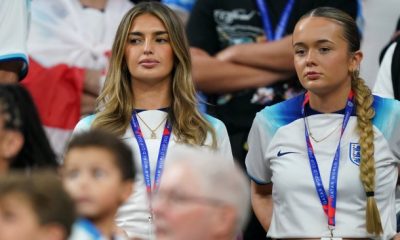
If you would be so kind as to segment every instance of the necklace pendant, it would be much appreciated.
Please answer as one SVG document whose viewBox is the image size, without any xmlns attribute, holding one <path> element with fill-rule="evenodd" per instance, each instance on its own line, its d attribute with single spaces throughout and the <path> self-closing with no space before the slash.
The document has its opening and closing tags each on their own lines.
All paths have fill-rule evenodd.
<svg viewBox="0 0 400 240">
<path fill-rule="evenodd" d="M 157 137 L 154 131 L 152 131 L 151 136 L 150 135 L 151 139 L 156 139 Z"/>
</svg>

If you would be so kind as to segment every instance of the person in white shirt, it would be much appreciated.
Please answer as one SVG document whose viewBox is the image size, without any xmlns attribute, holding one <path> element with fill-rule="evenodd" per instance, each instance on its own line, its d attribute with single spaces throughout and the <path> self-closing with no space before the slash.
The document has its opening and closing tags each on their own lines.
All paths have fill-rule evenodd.
<svg viewBox="0 0 400 240">
<path fill-rule="evenodd" d="M 201 146 L 212 151 L 216 151 L 233 160 L 230 144 L 225 125 L 220 120 L 202 114 L 198 111 L 195 90 L 191 75 L 191 64 L 189 50 L 182 23 L 177 15 L 166 6 L 156 2 L 143 2 L 136 5 L 124 17 L 119 25 L 111 53 L 110 66 L 103 88 L 98 100 L 98 112 L 94 115 L 82 119 L 75 128 L 75 132 L 85 131 L 91 128 L 98 128 L 111 132 L 120 137 L 130 146 L 134 153 L 138 169 L 134 192 L 125 204 L 119 209 L 116 219 L 117 225 L 125 230 L 130 237 L 148 239 L 154 237 L 151 205 L 149 200 L 154 192 L 158 187 L 165 159 L 170 149 L 180 145 L 190 145 Z"/>
<path fill-rule="evenodd" d="M 27 42 L 27 37 L 29 25 L 30 4 L 30 0 L 15 0 L 11 1 L 7 0 L 0 0 L 0 27 L 1 31 L 0 40 L 0 83 L 15 83 L 24 78 L 27 73 L 28 69 Z"/>
<path fill-rule="evenodd" d="M 300 239 L 392 239 L 396 233 L 395 198 L 395 188 L 398 176 L 398 164 L 400 160 L 400 103 L 391 99 L 386 99 L 374 96 L 358 74 L 358 69 L 363 56 L 360 50 L 360 37 L 356 24 L 352 18 L 338 9 L 324 7 L 315 9 L 303 16 L 296 25 L 293 35 L 294 63 L 301 84 L 307 90 L 305 94 L 267 108 L 258 113 L 254 121 L 249 137 L 249 152 L 246 159 L 247 170 L 252 179 L 252 201 L 255 212 L 270 237 L 281 239 L 295 238 Z"/>
</svg>

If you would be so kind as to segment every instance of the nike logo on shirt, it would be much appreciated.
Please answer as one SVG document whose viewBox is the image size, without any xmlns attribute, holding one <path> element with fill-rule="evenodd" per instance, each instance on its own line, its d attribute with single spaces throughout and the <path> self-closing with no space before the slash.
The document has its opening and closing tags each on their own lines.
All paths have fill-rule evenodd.
<svg viewBox="0 0 400 240">
<path fill-rule="evenodd" d="M 280 157 L 285 155 L 295 153 L 299 153 L 297 152 L 289 152 L 291 151 L 287 152 L 282 152 L 280 149 L 277 154 L 277 157 Z"/>
</svg>

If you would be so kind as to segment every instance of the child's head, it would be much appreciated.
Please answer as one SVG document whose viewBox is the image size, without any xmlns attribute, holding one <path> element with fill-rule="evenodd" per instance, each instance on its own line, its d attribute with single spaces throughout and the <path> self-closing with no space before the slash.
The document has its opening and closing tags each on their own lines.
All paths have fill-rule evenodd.
<svg viewBox="0 0 400 240">
<path fill-rule="evenodd" d="M 42 172 L 33 172 L 29 177 L 23 173 L 12 172 L 6 175 L 0 176 L 0 240 L 57 240 L 66 239 L 70 233 L 71 227 L 75 219 L 74 208 L 73 202 L 63 188 L 61 183 L 54 173 L 40 171 Z"/>
<path fill-rule="evenodd" d="M 106 217 L 114 216 L 117 209 L 130 195 L 132 191 L 132 187 L 135 176 L 135 168 L 132 153 L 128 147 L 124 143 L 114 136 L 104 132 L 95 130 L 78 135 L 72 139 L 67 149 L 62 170 L 63 182 L 64 186 L 76 204 L 78 215 L 91 220 L 96 221 Z"/>
</svg>

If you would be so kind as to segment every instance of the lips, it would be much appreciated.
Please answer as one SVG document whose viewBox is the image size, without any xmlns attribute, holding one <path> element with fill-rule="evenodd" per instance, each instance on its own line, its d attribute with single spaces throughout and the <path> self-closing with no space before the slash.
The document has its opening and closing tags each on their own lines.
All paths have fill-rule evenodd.
<svg viewBox="0 0 400 240">
<path fill-rule="evenodd" d="M 159 61 L 158 61 L 154 59 L 144 59 L 140 61 L 139 60 L 139 65 L 146 68 L 152 68 L 159 64 Z"/>
<path fill-rule="evenodd" d="M 316 80 L 320 78 L 321 74 L 317 72 L 313 71 L 308 71 L 307 73 L 306 71 L 305 77 L 310 80 Z"/>
</svg>

